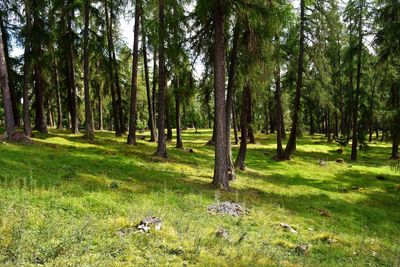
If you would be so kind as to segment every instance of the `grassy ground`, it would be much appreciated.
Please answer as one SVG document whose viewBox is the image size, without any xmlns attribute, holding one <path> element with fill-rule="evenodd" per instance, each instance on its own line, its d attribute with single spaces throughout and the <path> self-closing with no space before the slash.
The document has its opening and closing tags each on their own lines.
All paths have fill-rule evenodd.
<svg viewBox="0 0 400 267">
<path fill-rule="evenodd" d="M 291 162 L 277 162 L 273 160 L 275 144 L 273 136 L 258 135 L 257 145 L 249 145 L 246 172 L 239 172 L 237 181 L 233 185 L 235 193 L 221 192 L 210 187 L 213 167 L 213 148 L 205 145 L 211 134 L 207 129 L 199 133 L 189 130 L 184 132 L 185 146 L 195 149 L 193 154 L 173 148 L 174 142 L 168 146 L 169 156 L 167 160 L 154 157 L 155 145 L 142 140 L 135 148 L 125 145 L 125 138 L 116 138 L 109 132 L 96 133 L 96 142 L 91 144 L 64 131 L 53 131 L 47 135 L 36 135 L 33 145 L 0 143 L 0 265 L 97 266 L 158 265 L 241 266 L 268 265 L 278 266 L 399 266 L 400 245 L 400 178 L 389 168 L 390 145 L 382 143 L 371 144 L 369 151 L 361 152 L 358 163 L 337 164 L 336 144 L 329 144 L 319 136 L 302 138 L 298 143 L 298 150 Z M 238 218 L 207 214 L 207 207 L 215 201 L 233 200 L 244 204 L 251 211 L 248 215 Z M 148 215 L 160 216 L 164 222 L 162 231 L 143 234 L 135 232 L 135 224 Z M 308 244 L 311 248 L 308 255 L 299 255 L 294 248 L 300 244 Z M 287 223 L 299 230 L 297 235 L 282 230 L 278 223 Z M 230 237 L 226 239 L 216 237 L 214 232 L 222 227 L 230 231 Z M 342 158 L 349 159 L 350 149 L 346 147 Z M 318 166 L 318 159 L 327 160 L 328 166 Z M 325 209 L 331 217 L 321 216 L 319 209 Z M 118 188 L 109 187 L 113 181 L 118 184 Z M 385 177 L 384 181 L 376 179 L 377 174 Z"/>
</svg>

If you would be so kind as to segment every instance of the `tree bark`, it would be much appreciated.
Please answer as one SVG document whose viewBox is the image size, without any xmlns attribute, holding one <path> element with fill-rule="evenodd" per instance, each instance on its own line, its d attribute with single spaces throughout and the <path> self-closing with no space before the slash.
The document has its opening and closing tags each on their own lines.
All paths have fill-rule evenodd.
<svg viewBox="0 0 400 267">
<path fill-rule="evenodd" d="M 164 0 L 159 0 L 159 33 L 158 31 L 159 37 L 159 73 L 158 82 L 159 86 L 158 93 L 158 137 L 157 149 L 156 154 L 162 157 L 167 157 L 167 155 L 164 125 L 165 121 L 165 89 L 166 85 L 165 68 L 165 50 L 164 46 L 165 40 L 165 27 L 164 4 Z"/>
<path fill-rule="evenodd" d="M 151 134 L 149 142 L 154 142 L 156 139 L 156 129 L 154 111 L 154 106 L 152 102 L 152 98 L 150 90 L 149 72 L 148 67 L 147 50 L 145 33 L 142 30 L 142 36 L 143 54 L 144 66 L 145 76 L 146 88 L 147 102 L 149 117 L 149 122 L 150 134 Z"/>
<path fill-rule="evenodd" d="M 275 75 L 275 84 L 276 92 L 275 90 L 276 103 L 277 115 L 276 113 L 277 134 L 277 159 L 282 161 L 283 157 L 282 138 L 282 110 L 281 89 L 280 68 L 279 63 L 276 65 L 278 66 Z"/>
<path fill-rule="evenodd" d="M 171 142 L 173 138 L 172 128 L 171 123 L 170 109 L 169 105 L 170 101 L 170 97 L 168 96 L 166 97 L 165 114 L 166 123 L 167 133 L 166 140 L 167 142 Z"/>
<path fill-rule="evenodd" d="M 100 83 L 97 83 L 97 87 L 98 103 L 98 111 L 99 117 L 98 126 L 98 130 L 102 130 L 104 129 L 103 116 L 102 99 L 101 87 Z"/>
<path fill-rule="evenodd" d="M 88 49 L 89 41 L 89 30 L 90 8 L 90 0 L 85 0 L 84 5 L 84 34 L 83 38 L 84 52 L 83 50 L 84 56 L 84 90 L 85 112 L 85 132 L 84 137 L 90 140 L 94 140 L 94 129 L 92 113 L 92 107 L 90 98 L 89 79 L 90 79 L 89 74 L 89 53 Z"/>
<path fill-rule="evenodd" d="M 237 117 L 236 115 L 235 102 L 233 98 L 232 115 L 233 122 L 234 136 L 234 140 L 236 146 L 239 142 L 238 134 Z"/>
<path fill-rule="evenodd" d="M 115 86 L 114 73 L 113 68 L 114 70 L 114 61 L 112 55 L 112 47 L 113 49 L 112 40 L 112 35 L 111 33 L 112 29 L 111 24 L 112 26 L 111 18 L 109 18 L 108 7 L 108 5 L 107 0 L 104 1 L 105 10 L 106 30 L 107 34 L 108 50 L 108 55 L 109 63 L 108 61 L 109 80 L 112 102 L 112 108 L 113 120 L 114 128 L 116 136 L 122 136 L 121 129 L 121 127 L 119 119 L 116 98 Z"/>
<path fill-rule="evenodd" d="M 154 129 L 154 133 L 155 141 L 158 139 L 157 128 L 157 104 L 156 106 L 157 100 L 157 79 L 158 81 L 157 72 L 157 54 L 156 47 L 154 47 L 153 60 L 153 72 L 152 91 L 152 99 L 153 119 L 153 123 L 155 127 Z"/>
<path fill-rule="evenodd" d="M 136 131 L 137 109 L 137 81 L 138 71 L 139 49 L 139 35 L 140 29 L 141 9 L 141 5 L 140 0 L 137 0 L 135 7 L 135 14 L 134 37 L 133 45 L 132 68 L 131 92 L 130 105 L 130 110 L 129 131 L 127 143 L 131 145 L 136 145 Z M 146 77 L 146 87 L 148 93 L 148 89 L 147 76 Z M 146 66 L 148 64 L 145 62 Z"/>
<path fill-rule="evenodd" d="M 180 113 L 180 96 L 178 92 L 176 92 L 175 95 L 175 108 L 176 126 L 176 148 L 181 149 L 183 149 L 182 132 L 181 122 Z M 178 82 L 177 85 L 179 89 L 179 76 L 178 78 Z"/>
<path fill-rule="evenodd" d="M 395 112 L 394 118 L 392 122 L 391 128 L 392 142 L 392 148 L 391 159 L 399 159 L 399 152 L 400 132 L 400 124 L 399 126 L 400 120 L 399 114 L 400 104 L 400 94 L 399 90 L 400 90 L 398 83 L 394 82 L 393 81 L 391 88 L 391 94 L 393 111 Z"/>
<path fill-rule="evenodd" d="M 358 37 L 357 70 L 357 76 L 356 93 L 354 98 L 353 121 L 353 129 L 352 143 L 351 160 L 356 162 L 357 158 L 358 135 L 358 110 L 360 94 L 361 79 L 362 51 L 362 45 L 363 41 L 362 32 L 362 3 L 359 4 L 361 4 L 359 12 L 360 12 L 359 16 L 358 29 Z"/>
<path fill-rule="evenodd" d="M 301 96 L 301 92 L 303 80 L 303 72 L 304 50 L 304 45 L 305 11 L 305 0 L 301 0 L 300 3 L 301 14 L 300 17 L 300 50 L 298 64 L 297 80 L 296 87 L 295 103 L 294 108 L 293 118 L 291 131 L 288 143 L 285 149 L 284 154 L 284 158 L 288 161 L 291 157 L 291 155 L 295 149 L 296 143 L 297 128 L 299 121 L 300 106 Z"/>
<path fill-rule="evenodd" d="M 215 1 L 215 6 L 213 15 L 214 35 L 214 93 L 215 103 L 214 108 L 215 112 L 215 130 L 216 134 L 215 152 L 215 161 L 213 181 L 214 185 L 226 190 L 229 190 L 229 167 L 226 160 L 229 152 L 228 149 L 226 137 L 226 117 L 225 84 L 225 52 L 224 27 L 225 17 L 224 4 L 222 0 Z"/>
<path fill-rule="evenodd" d="M 15 123 L 13 111 L 10 91 L 8 77 L 8 73 L 6 61 L 5 57 L 4 46 L 3 33 L 0 32 L 0 83 L 2 90 L 3 103 L 4 107 L 5 117 L 5 123 L 6 131 L 8 138 L 12 138 L 11 137 L 15 130 Z"/>
<path fill-rule="evenodd" d="M 36 112 L 35 127 L 39 132 L 44 133 L 48 133 L 44 109 L 44 80 L 42 71 L 43 61 L 43 53 L 40 40 L 36 40 L 35 42 L 32 42 L 32 53 L 35 57 L 34 66 L 34 76 L 35 84 L 34 82 L 35 100 L 35 106 Z M 40 30 L 43 26 L 43 22 L 40 18 L 37 0 L 32 0 L 33 18 L 33 30 Z"/>
<path fill-rule="evenodd" d="M 68 48 L 67 54 L 68 76 L 67 80 L 70 93 L 70 106 L 71 122 L 72 128 L 71 130 L 73 134 L 79 134 L 79 129 L 77 109 L 77 90 L 75 81 L 74 50 L 74 45 L 72 26 L 72 22 L 74 15 L 72 10 L 68 11 L 67 20 L 68 33 L 67 36 L 67 50 Z M 72 4 L 71 0 L 69 0 L 69 4 Z"/>
<path fill-rule="evenodd" d="M 18 126 L 20 125 L 19 106 L 18 99 L 16 91 L 17 88 L 16 88 L 12 73 L 12 67 L 9 54 L 9 49 L 8 45 L 9 37 L 2 17 L 0 15 L 0 25 L 1 33 L 3 36 L 3 45 L 5 60 L 7 68 L 8 75 L 8 79 L 10 94 L 12 105 L 13 112 L 14 116 L 15 125 Z"/>
<path fill-rule="evenodd" d="M 245 165 L 245 161 L 247 149 L 247 136 L 249 128 L 248 125 L 250 115 L 251 116 L 250 112 L 251 106 L 250 104 L 251 100 L 251 91 L 249 82 L 247 82 L 244 87 L 243 89 L 242 96 L 242 100 L 241 123 L 241 138 L 239 152 L 236 159 L 234 166 L 239 169 L 244 171 L 246 169 Z"/>
<path fill-rule="evenodd" d="M 31 77 L 30 67 L 31 63 L 31 30 L 32 26 L 31 17 L 31 0 L 25 0 L 25 16 L 26 22 L 24 52 L 24 78 L 23 101 L 23 112 L 24 132 L 28 137 L 32 136 L 31 124 L 30 120 L 29 101 L 29 80 Z"/>
</svg>

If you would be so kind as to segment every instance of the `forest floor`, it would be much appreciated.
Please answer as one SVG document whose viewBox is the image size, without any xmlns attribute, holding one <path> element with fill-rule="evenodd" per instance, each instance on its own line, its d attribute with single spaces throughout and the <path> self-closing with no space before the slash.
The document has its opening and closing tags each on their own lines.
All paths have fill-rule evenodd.
<svg viewBox="0 0 400 267">
<path fill-rule="evenodd" d="M 210 187 L 214 158 L 213 147 L 205 145 L 211 135 L 211 130 L 201 130 L 198 134 L 191 130 L 184 131 L 183 139 L 186 147 L 194 149 L 194 153 L 176 149 L 174 141 L 168 145 L 169 158 L 163 159 L 154 156 L 155 144 L 140 140 L 138 145 L 133 147 L 125 144 L 125 138 L 116 138 L 110 132 L 96 132 L 95 143 L 90 143 L 65 131 L 51 130 L 49 135 L 36 134 L 34 144 L 26 145 L 0 142 L 0 265 L 95 266 L 155 266 L 159 265 L 240 266 L 268 265 L 279 266 L 400 266 L 400 177 L 390 169 L 390 143 L 373 142 L 367 151 L 360 151 L 358 163 L 348 163 L 350 148 L 345 148 L 342 155 L 337 155 L 338 144 L 326 142 L 322 136 L 304 137 L 298 141 L 298 149 L 290 162 L 277 162 L 272 159 L 275 152 L 275 137 L 258 134 L 256 144 L 248 144 L 247 171 L 237 173 L 237 179 L 232 185 L 235 193 L 221 192 Z M 249 209 L 249 214 L 237 217 L 208 214 L 206 207 L 218 201 L 236 201 Z M 163 220 L 162 230 L 144 234 L 136 231 L 137 224 L 146 216 L 157 216 Z M 297 230 L 297 234 L 284 230 L 279 223 L 287 223 Z M 217 237 L 215 233 L 223 227 L 230 233 L 226 238 Z M 338 157 L 345 159 L 346 163 L 340 164 L 335 162 Z M 320 166 L 317 160 L 326 160 L 327 166 Z M 304 254 L 298 245 L 308 245 Z M 239 146 L 233 146 L 234 157 Z"/>
</svg>

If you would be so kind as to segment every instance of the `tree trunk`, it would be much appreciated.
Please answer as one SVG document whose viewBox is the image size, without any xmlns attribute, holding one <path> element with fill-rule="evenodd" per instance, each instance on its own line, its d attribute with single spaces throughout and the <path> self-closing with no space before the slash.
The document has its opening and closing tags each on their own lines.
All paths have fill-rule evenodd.
<svg viewBox="0 0 400 267">
<path fill-rule="evenodd" d="M 238 132 L 237 119 L 235 106 L 234 102 L 234 98 L 233 101 L 232 114 L 233 120 L 234 136 L 234 140 L 236 146 L 239 143 Z"/>
<path fill-rule="evenodd" d="M 392 148 L 391 159 L 399 159 L 399 155 L 400 129 L 400 124 L 399 126 L 400 119 L 399 115 L 400 103 L 400 97 L 399 88 L 400 90 L 398 83 L 394 82 L 393 81 L 391 88 L 391 94 L 393 111 L 396 112 L 394 116 L 394 119 L 391 126 L 392 142 Z"/>
<path fill-rule="evenodd" d="M 98 126 L 98 130 L 102 130 L 104 129 L 103 118 L 102 98 L 101 87 L 100 83 L 97 83 L 97 87 L 98 103 L 98 111 L 99 117 Z"/>
<path fill-rule="evenodd" d="M 89 53 L 88 49 L 89 41 L 89 23 L 90 15 L 89 11 L 90 7 L 90 0 L 85 0 L 84 5 L 84 34 L 83 38 L 84 46 L 83 51 L 84 55 L 84 90 L 85 112 L 85 132 L 84 137 L 93 140 L 94 138 L 94 129 L 92 113 L 92 109 L 90 97 L 89 84 Z"/>
<path fill-rule="evenodd" d="M 30 117 L 29 104 L 29 81 L 31 77 L 30 67 L 31 63 L 31 51 L 30 53 L 31 45 L 31 27 L 32 29 L 31 20 L 31 0 L 25 0 L 26 29 L 25 38 L 25 42 L 24 47 L 25 45 L 24 56 L 24 78 L 23 101 L 23 112 L 24 132 L 28 137 L 32 136 Z"/>
<path fill-rule="evenodd" d="M 42 71 L 43 61 L 43 53 L 40 40 L 36 40 L 35 42 L 32 42 L 32 53 L 35 57 L 34 66 L 34 76 L 35 106 L 36 112 L 35 127 L 39 132 L 44 133 L 48 133 L 44 109 L 44 80 Z M 33 29 L 38 30 L 42 28 L 43 21 L 40 19 L 39 12 L 37 5 L 37 0 L 32 1 L 33 15 L 34 22 L 33 23 Z"/>
<path fill-rule="evenodd" d="M 151 97 L 152 98 L 150 90 L 149 72 L 148 67 L 147 54 L 146 37 L 144 32 L 142 30 L 142 36 L 143 54 L 144 66 L 145 76 L 146 88 L 147 102 L 149 117 L 149 122 L 150 134 L 151 134 L 149 142 L 154 142 L 156 139 L 156 130 L 154 112 L 152 101 Z"/>
<path fill-rule="evenodd" d="M 156 49 L 154 46 L 153 63 L 153 72 L 152 91 L 152 99 L 153 119 L 153 123 L 155 127 L 154 132 L 155 142 L 158 138 L 157 133 L 157 115 L 156 117 L 157 111 L 156 99 L 157 97 L 157 53 Z"/>
<path fill-rule="evenodd" d="M 326 115 L 327 121 L 327 132 L 328 142 L 331 142 L 332 141 L 331 134 L 331 116 L 330 111 L 331 110 L 327 109 L 327 117 Z"/>
<path fill-rule="evenodd" d="M 180 115 L 180 97 L 178 92 L 176 92 L 175 95 L 175 108 L 176 126 L 176 148 L 181 149 L 183 149 L 182 132 L 181 122 Z M 179 87 L 179 76 L 178 78 L 178 82 L 177 86 Z"/>
<path fill-rule="evenodd" d="M 74 44 L 72 28 L 72 22 L 74 15 L 73 10 L 69 10 L 67 17 L 67 22 L 68 32 L 67 36 L 68 40 L 67 41 L 68 53 L 67 57 L 68 71 L 68 86 L 70 93 L 70 111 L 72 123 L 72 128 L 71 130 L 73 134 L 78 134 L 79 132 L 78 118 L 77 109 L 77 90 L 75 80 L 74 54 L 74 50 L 73 45 Z M 69 2 L 71 5 L 71 0 Z"/>
<path fill-rule="evenodd" d="M 300 20 L 300 49 L 298 65 L 297 79 L 296 88 L 295 102 L 293 116 L 292 126 L 290 135 L 288 143 L 285 149 L 284 156 L 285 159 L 289 160 L 296 146 L 296 141 L 297 129 L 299 121 L 300 106 L 301 96 L 301 92 L 303 80 L 303 72 L 304 50 L 304 39 L 305 17 L 305 0 L 301 0 L 300 3 L 301 13 Z"/>
<path fill-rule="evenodd" d="M 166 140 L 167 142 L 171 142 L 173 138 L 172 128 L 171 123 L 170 109 L 169 104 L 166 104 L 165 107 L 165 115 L 166 123 L 167 133 Z M 170 103 L 170 98 L 168 95 L 166 98 L 166 102 L 169 103 Z"/>
<path fill-rule="evenodd" d="M 226 190 L 229 190 L 229 167 L 226 160 L 229 152 L 228 149 L 226 137 L 226 117 L 225 84 L 225 54 L 224 25 L 225 19 L 224 4 L 222 0 L 215 1 L 215 6 L 213 15 L 214 35 L 214 93 L 215 103 L 214 107 L 215 119 L 215 161 L 213 181 L 214 185 Z"/>
<path fill-rule="evenodd" d="M 229 180 L 233 180 L 236 179 L 232 157 L 231 142 L 231 127 L 232 119 L 231 119 L 233 107 L 233 102 L 235 79 L 236 75 L 237 63 L 238 50 L 240 33 L 240 25 L 237 19 L 234 30 L 232 49 L 230 55 L 230 61 L 228 77 L 227 95 L 226 104 L 226 132 L 227 148 L 228 152 L 227 157 L 227 163 L 229 167 L 229 173 L 230 175 Z"/>
<path fill-rule="evenodd" d="M 251 98 L 251 93 L 250 86 L 249 82 L 247 82 L 243 89 L 242 96 L 242 100 L 241 123 L 241 138 L 239 152 L 236 159 L 234 166 L 239 169 L 244 171 L 246 169 L 245 165 L 245 161 L 247 149 L 247 136 L 249 127 L 248 126 L 249 118 L 251 114 L 250 115 L 251 104 L 250 106 Z"/>
<path fill-rule="evenodd" d="M 130 110 L 129 131 L 127 143 L 131 145 L 136 145 L 136 131 L 137 109 L 137 81 L 138 71 L 139 49 L 139 35 L 140 29 L 141 9 L 141 5 L 140 0 L 137 0 L 135 7 L 135 14 L 134 37 L 133 45 L 132 68 L 131 91 L 130 106 Z M 146 88 L 148 94 L 149 88 L 148 90 L 147 74 L 146 76 Z M 145 61 L 148 59 L 145 56 Z M 147 62 L 145 62 L 146 66 L 147 66 Z"/>
<path fill-rule="evenodd" d="M 8 77 L 8 81 L 9 87 L 12 106 L 14 118 L 14 122 L 16 126 L 20 125 L 20 119 L 18 105 L 19 107 L 18 99 L 16 95 L 16 91 L 17 87 L 16 88 L 12 73 L 12 67 L 9 54 L 9 49 L 8 45 L 9 37 L 2 18 L 0 15 L 0 26 L 3 42 L 3 47 L 5 60 L 7 69 Z"/>
<path fill-rule="evenodd" d="M 118 63 L 117 63 L 115 51 L 113 41 L 111 42 L 112 46 L 112 56 L 113 60 L 115 85 L 117 95 L 116 104 L 117 107 L 119 120 L 120 126 L 121 135 L 125 133 L 126 132 L 126 128 L 123 114 L 122 101 L 122 96 L 120 84 L 119 80 Z M 111 36 L 111 40 L 113 40 L 112 31 L 110 35 Z"/>
<path fill-rule="evenodd" d="M 358 113 L 360 93 L 361 80 L 362 48 L 363 39 L 362 32 L 362 7 L 361 5 L 359 12 L 360 12 L 359 16 L 358 29 L 358 43 L 357 66 L 357 76 L 356 93 L 354 99 L 353 122 L 353 130 L 352 143 L 351 160 L 356 162 L 357 158 L 358 135 Z"/>
<path fill-rule="evenodd" d="M 113 49 L 112 40 L 112 35 L 111 33 L 112 29 L 111 24 L 112 26 L 111 18 L 109 18 L 108 8 L 108 4 L 106 0 L 104 2 L 105 10 L 106 30 L 107 34 L 108 50 L 108 55 L 109 63 L 108 61 L 109 83 L 110 87 L 112 102 L 112 112 L 113 116 L 114 128 L 116 136 L 122 136 L 120 123 L 118 115 L 118 111 L 116 99 L 115 85 L 114 74 L 113 67 L 114 69 L 114 61 L 112 55 L 112 47 Z M 111 11 L 110 14 L 112 15 Z"/>
<path fill-rule="evenodd" d="M 252 99 L 251 94 L 249 94 L 250 99 L 249 102 L 248 119 L 248 131 L 249 143 L 254 144 L 256 144 L 254 129 L 252 124 L 253 122 L 253 116 Z"/>
<path fill-rule="evenodd" d="M 282 109 L 281 90 L 280 69 L 279 62 L 277 65 L 277 69 L 275 75 L 275 84 L 276 90 L 275 94 L 276 100 L 276 111 L 277 137 L 277 159 L 282 161 L 283 157 L 282 138 Z"/>
<path fill-rule="evenodd" d="M 5 56 L 4 49 L 4 44 L 3 35 L 4 34 L 0 33 L 0 84 L 2 89 L 3 103 L 4 110 L 5 114 L 5 123 L 6 131 L 8 138 L 12 138 L 11 137 L 15 130 L 15 123 L 13 111 L 10 91 L 8 77 L 8 73 Z"/>
<path fill-rule="evenodd" d="M 165 28 L 164 5 L 164 0 L 159 0 L 159 33 L 158 31 L 159 37 L 159 73 L 158 82 L 159 86 L 158 93 L 158 139 L 156 155 L 163 157 L 167 157 L 167 155 L 164 125 L 165 121 L 165 91 L 166 87 L 165 66 L 165 56 L 164 54 L 165 50 L 164 46 L 165 44 Z"/>
</svg>

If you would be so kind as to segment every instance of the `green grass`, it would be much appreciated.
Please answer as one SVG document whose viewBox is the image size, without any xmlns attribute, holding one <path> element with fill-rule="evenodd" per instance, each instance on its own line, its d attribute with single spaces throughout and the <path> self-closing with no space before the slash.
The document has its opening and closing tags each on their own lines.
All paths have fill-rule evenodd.
<svg viewBox="0 0 400 267">
<path fill-rule="evenodd" d="M 53 130 L 47 135 L 36 134 L 33 145 L 0 143 L 0 265 L 101 266 L 197 265 L 202 266 L 299 266 L 398 266 L 400 251 L 400 177 L 390 169 L 390 145 L 385 143 L 372 143 L 368 151 L 360 152 L 358 163 L 336 164 L 337 157 L 349 158 L 350 148 L 346 148 L 343 155 L 336 155 L 337 144 L 328 144 L 321 136 L 305 137 L 298 141 L 298 149 L 292 161 L 279 163 L 273 160 L 275 141 L 273 136 L 258 135 L 257 145 L 248 145 L 247 171 L 238 173 L 238 180 L 232 183 L 235 193 L 221 192 L 210 187 L 213 170 L 213 148 L 205 145 L 211 134 L 208 129 L 196 133 L 190 129 L 184 132 L 184 146 L 195 149 L 193 154 L 173 148 L 174 142 L 168 145 L 169 158 L 163 159 L 154 156 L 155 144 L 143 141 L 133 148 L 125 144 L 125 138 L 115 138 L 111 132 L 97 132 L 94 144 L 66 132 Z M 207 214 L 207 206 L 216 201 L 233 200 L 242 203 L 251 210 L 249 214 L 239 218 Z M 163 221 L 163 230 L 148 234 L 135 232 L 135 227 L 142 218 L 150 215 L 161 217 Z M 312 245 L 308 255 L 297 255 L 295 247 L 300 244 Z M 282 221 L 298 229 L 297 236 L 282 230 L 279 225 Z M 215 232 L 222 226 L 231 232 L 228 240 L 216 237 Z M 318 159 L 328 160 L 328 166 L 318 166 Z M 329 212 L 331 217 L 320 216 L 321 207 Z M 109 187 L 113 181 L 118 183 L 118 189 Z M 384 175 L 385 181 L 377 180 L 376 175 Z M 239 149 L 234 145 L 234 156 Z"/>
</svg>

